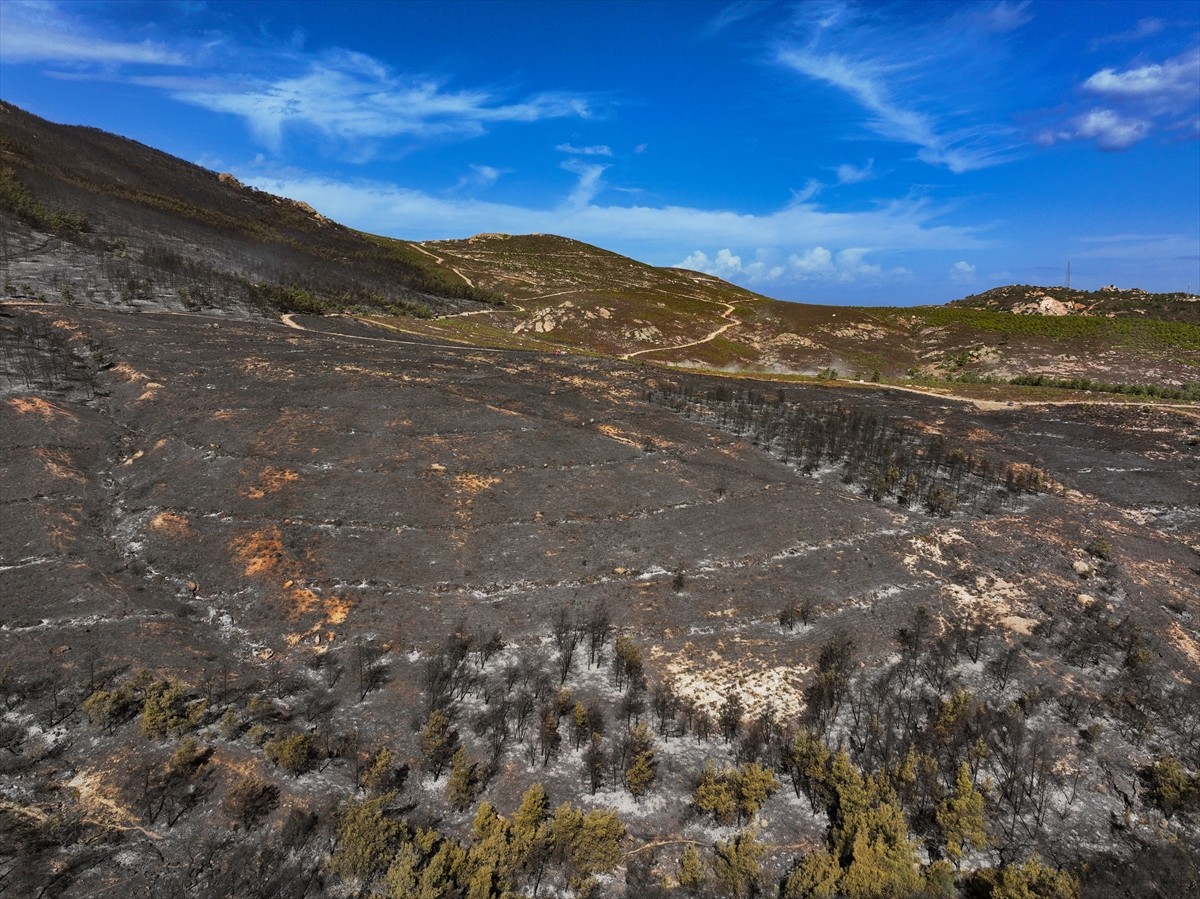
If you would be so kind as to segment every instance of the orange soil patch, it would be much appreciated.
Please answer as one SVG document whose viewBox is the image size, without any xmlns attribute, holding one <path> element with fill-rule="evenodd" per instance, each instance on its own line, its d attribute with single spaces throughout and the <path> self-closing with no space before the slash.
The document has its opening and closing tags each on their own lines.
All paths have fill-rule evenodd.
<svg viewBox="0 0 1200 899">
<path fill-rule="evenodd" d="M 126 362 L 121 362 L 112 367 L 112 371 L 127 381 L 150 381 L 149 377 L 145 374 L 135 369 Z"/>
<path fill-rule="evenodd" d="M 455 476 L 453 480 L 456 490 L 471 497 L 501 482 L 500 478 L 492 476 L 477 475 L 466 473 Z"/>
<path fill-rule="evenodd" d="M 258 500 L 263 498 L 268 493 L 276 493 L 287 484 L 299 480 L 299 475 L 296 471 L 278 468 L 274 466 L 267 466 L 260 475 L 260 485 L 246 488 L 242 491 L 242 495 L 250 499 Z"/>
<path fill-rule="evenodd" d="M 42 461 L 44 466 L 51 477 L 83 483 L 87 479 L 75 467 L 69 453 L 62 449 L 42 447 L 34 452 Z"/>
<path fill-rule="evenodd" d="M 1177 646 L 1200 671 L 1200 644 L 1183 630 L 1179 622 L 1173 622 L 1169 629 L 1170 636 Z"/>
<path fill-rule="evenodd" d="M 149 526 L 152 530 L 159 532 L 176 539 L 183 539 L 191 537 L 193 532 L 187 517 L 177 513 L 163 512 L 157 514 L 150 519 Z"/>
<path fill-rule="evenodd" d="M 610 424 L 602 424 L 597 426 L 597 430 L 605 436 L 618 442 L 639 448 L 643 447 L 646 439 L 635 434 L 628 434 L 615 426 Z"/>
<path fill-rule="evenodd" d="M 38 397 L 16 397 L 8 400 L 8 405 L 19 414 L 35 414 L 47 419 L 58 417 L 63 417 L 73 420 L 77 420 L 76 416 L 60 406 Z"/>
<path fill-rule="evenodd" d="M 307 631 L 285 634 L 285 644 L 292 648 L 303 642 L 309 642 L 318 647 L 323 641 L 327 644 L 333 642 L 337 633 L 332 630 L 326 630 L 327 626 L 342 624 L 347 618 L 352 607 L 352 603 L 338 596 L 319 598 L 309 590 L 293 591 L 293 594 L 303 592 L 307 601 L 306 609 L 310 609 L 319 601 L 325 615 L 325 619 L 312 625 Z M 317 653 L 324 652 L 323 647 L 316 650 Z"/>
<path fill-rule="evenodd" d="M 323 613 L 322 620 L 310 629 L 309 634 L 317 632 L 323 627 L 341 624 L 346 620 L 353 604 L 338 596 L 324 596 L 297 583 L 302 574 L 302 561 L 288 555 L 283 544 L 280 529 L 273 525 L 234 538 L 228 545 L 236 561 L 242 565 L 246 577 L 260 577 L 279 583 L 277 596 L 287 602 L 289 618 L 295 619 L 317 611 Z M 333 633 L 329 632 L 328 639 L 333 640 Z"/>
<path fill-rule="evenodd" d="M 76 541 L 76 531 L 78 530 L 82 514 L 82 507 L 76 506 L 69 512 L 58 513 L 52 516 L 48 529 L 48 534 L 52 545 L 56 551 L 65 553 Z"/>
<path fill-rule="evenodd" d="M 464 529 L 470 529 L 472 522 L 471 508 L 475 497 L 482 492 L 501 482 L 500 478 L 492 476 L 463 473 L 453 477 L 453 483 L 458 494 L 454 500 L 455 514 Z M 451 535 L 451 539 L 460 547 L 464 545 L 465 537 L 460 533 L 456 532 Z"/>
<path fill-rule="evenodd" d="M 244 575 L 248 577 L 270 576 L 280 579 L 294 579 L 299 576 L 299 566 L 297 562 L 286 557 L 280 529 L 273 525 L 234 538 L 230 543 L 229 547 L 235 558 L 244 568 Z"/>
</svg>

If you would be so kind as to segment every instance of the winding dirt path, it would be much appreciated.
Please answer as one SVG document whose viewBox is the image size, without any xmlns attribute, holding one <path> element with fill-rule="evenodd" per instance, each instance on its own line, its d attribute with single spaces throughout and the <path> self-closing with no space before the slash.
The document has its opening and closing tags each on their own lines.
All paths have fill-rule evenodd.
<svg viewBox="0 0 1200 899">
<path fill-rule="evenodd" d="M 655 347 L 628 353 L 618 357 L 623 361 L 642 355 L 686 348 L 709 342 L 734 327 L 743 323 L 739 320 L 732 317 L 735 308 L 732 304 L 721 302 L 725 309 L 721 314 L 721 318 L 725 319 L 727 323 L 719 327 L 700 339 L 676 345 Z"/>
<path fill-rule="evenodd" d="M 410 243 L 410 246 L 433 259 L 439 265 L 445 265 L 445 261 L 444 257 L 440 257 L 416 243 Z M 448 268 L 461 278 L 470 287 L 475 288 L 476 285 L 464 274 L 457 268 L 447 265 L 444 267 Z"/>
</svg>

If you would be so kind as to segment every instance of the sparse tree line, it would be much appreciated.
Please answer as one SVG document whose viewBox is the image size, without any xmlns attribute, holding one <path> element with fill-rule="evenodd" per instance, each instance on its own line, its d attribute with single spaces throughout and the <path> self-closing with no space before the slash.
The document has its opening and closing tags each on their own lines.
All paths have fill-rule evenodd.
<svg viewBox="0 0 1200 899">
<path fill-rule="evenodd" d="M 74 339 L 67 333 L 40 318 L 31 317 L 20 321 L 0 321 L 0 360 L 3 364 L 1 375 L 29 390 L 57 390 L 77 385 L 88 399 L 96 397 L 99 372 L 109 364 L 108 356 L 97 342 Z"/>
<path fill-rule="evenodd" d="M 1118 896 L 1150 875 L 1164 881 L 1162 896 L 1196 883 L 1198 858 L 1185 844 L 1200 819 L 1200 693 L 1170 678 L 1143 631 L 1104 602 L 1084 616 L 1051 615 L 1021 644 L 1009 642 L 982 620 L 938 620 L 922 607 L 893 636 L 895 655 L 887 665 L 862 668 L 853 639 L 836 631 L 818 648 L 799 714 L 782 715 L 769 705 L 748 711 L 733 684 L 718 709 L 703 708 L 649 670 L 639 642 L 616 627 L 606 604 L 554 614 L 544 647 L 509 647 L 498 631 L 459 626 L 420 662 L 420 702 L 406 759 L 337 725 L 339 705 L 375 702 L 395 666 L 384 647 L 363 638 L 310 658 L 306 667 L 268 666 L 250 682 L 224 668 L 193 684 L 141 671 L 123 674 L 91 664 L 71 675 L 4 667 L 0 677 L 6 714 L 0 738 L 0 774 L 37 771 L 40 763 L 71 758 L 71 739 L 140 740 L 116 780 L 122 802 L 144 827 L 167 833 L 193 820 L 205 820 L 205 836 L 164 868 L 155 893 L 170 896 L 358 895 L 375 897 L 668 896 L 731 897 L 1047 897 Z M 48 791 L 42 801 L 62 807 L 56 818 L 0 811 L 14 838 L 0 853 L 0 891 L 64 886 L 91 867 L 109 863 L 129 837 L 86 820 Z M 624 792 L 639 801 L 667 788 L 658 769 L 676 739 L 708 745 L 708 761 L 691 775 L 685 820 L 662 823 L 662 835 L 699 821 L 723 829 L 714 841 L 669 839 L 636 845 L 616 811 L 553 803 L 538 782 L 574 770 L 580 793 Z M 1096 791 L 1118 797 L 1124 812 L 1112 820 L 1113 843 L 1124 851 L 1091 857 L 1054 839 L 1061 822 L 1086 813 Z M 772 845 L 761 815 L 788 815 L 779 792 L 788 791 L 826 826 L 823 844 L 798 851 Z M 311 776 L 347 783 L 330 805 L 296 803 L 288 798 Z M 1057 656 L 1095 688 L 1060 690 L 1034 667 Z M 509 815 L 495 792 L 515 763 L 533 782 Z M 37 734 L 74 722 L 88 726 L 56 745 Z M 1093 541 L 1098 564 L 1112 548 Z M 1155 839 L 1154 828 L 1178 838 Z"/>
<path fill-rule="evenodd" d="M 945 380 L 959 383 L 978 384 L 1003 384 L 1015 386 L 1047 387 L 1066 390 L 1083 391 L 1181 401 L 1200 401 L 1200 382 L 1190 381 L 1178 386 L 1162 384 L 1126 383 L 1102 381 L 1085 377 L 1059 378 L 1042 374 L 1027 374 L 1007 378 L 963 372 L 946 375 Z"/>
<path fill-rule="evenodd" d="M 774 397 L 757 390 L 721 385 L 705 388 L 667 381 L 651 391 L 648 398 L 688 417 L 711 423 L 729 433 L 750 438 L 754 444 L 778 454 L 780 459 L 811 475 L 825 465 L 842 468 L 841 480 L 877 502 L 892 502 L 906 508 L 922 508 L 931 515 L 946 517 L 958 511 L 994 512 L 1005 506 L 1014 495 L 1043 491 L 1048 483 L 1043 471 L 1029 466 L 999 465 L 963 446 L 953 445 L 940 434 L 928 435 L 865 410 L 829 403 L 787 401 L 781 389 Z"/>
</svg>

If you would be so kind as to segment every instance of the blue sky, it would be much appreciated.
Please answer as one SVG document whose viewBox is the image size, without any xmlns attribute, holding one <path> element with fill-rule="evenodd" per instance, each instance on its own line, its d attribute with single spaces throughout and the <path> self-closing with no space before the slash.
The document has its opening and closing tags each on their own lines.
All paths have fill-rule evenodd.
<svg viewBox="0 0 1200 899">
<path fill-rule="evenodd" d="M 468 236 L 483 231 L 562 233 L 655 264 L 698 268 L 778 298 L 825 303 L 937 303 L 1006 283 L 1060 284 L 1070 260 L 1073 286 L 1200 291 L 1200 2 L 1022 2 L 944 3 L 464 2 L 31 2 L 0 0 L 0 97 L 46 118 L 115 131 L 270 191 L 306 201 L 323 213 L 355 228 L 414 240 Z"/>
</svg>

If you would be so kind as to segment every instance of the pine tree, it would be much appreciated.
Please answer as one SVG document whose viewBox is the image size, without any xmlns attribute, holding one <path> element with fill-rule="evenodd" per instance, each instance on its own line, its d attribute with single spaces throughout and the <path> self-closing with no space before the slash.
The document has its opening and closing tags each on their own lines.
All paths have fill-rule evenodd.
<svg viewBox="0 0 1200 899">
<path fill-rule="evenodd" d="M 983 849 L 987 844 L 986 821 L 984 814 L 984 797 L 972 782 L 968 765 L 964 762 L 959 768 L 953 793 L 942 801 L 936 813 L 936 822 L 944 836 L 947 855 L 957 868 L 964 855 L 971 849 Z"/>
<path fill-rule="evenodd" d="M 419 736 L 419 746 L 426 768 L 436 781 L 453 756 L 458 740 L 456 732 L 451 729 L 449 719 L 441 709 L 433 709 Z"/>
<path fill-rule="evenodd" d="M 747 762 L 736 771 L 738 802 L 738 816 L 740 821 L 751 821 L 757 814 L 763 803 L 779 788 L 780 784 L 772 771 L 755 762 Z"/>
<path fill-rule="evenodd" d="M 361 802 L 351 802 L 339 820 L 337 828 L 337 842 L 329 864 L 331 872 L 345 879 L 365 879 L 381 868 L 401 830 L 400 824 L 384 815 L 383 806 L 394 798 L 395 794 L 391 793 Z"/>
<path fill-rule="evenodd" d="M 836 859 L 826 850 L 821 849 L 806 855 L 789 875 L 785 882 L 782 895 L 783 899 L 834 899 L 838 894 L 838 882 L 843 872 Z"/>
<path fill-rule="evenodd" d="M 717 772 L 709 759 L 694 789 L 692 801 L 697 810 L 711 815 L 718 824 L 731 824 L 735 819 L 738 809 L 735 793 L 727 778 Z"/>
<path fill-rule="evenodd" d="M 477 786 L 477 766 L 469 757 L 465 749 L 460 746 L 452 757 L 447 787 L 449 802 L 456 811 L 462 811 L 469 807 L 474 798 Z"/>
<path fill-rule="evenodd" d="M 694 844 L 688 844 L 679 858 L 677 875 L 680 886 L 691 896 L 697 895 L 707 882 L 707 873 L 699 852 Z"/>
<path fill-rule="evenodd" d="M 734 899 L 755 895 L 759 888 L 762 875 L 762 860 L 768 846 L 758 841 L 753 831 L 742 831 L 729 840 L 716 844 L 713 865 L 714 878 L 722 895 Z"/>
<path fill-rule="evenodd" d="M 641 722 L 630 732 L 629 739 L 630 744 L 625 771 L 625 783 L 631 794 L 636 798 L 643 796 L 649 789 L 656 776 L 657 762 L 653 739 L 646 724 Z"/>
</svg>

